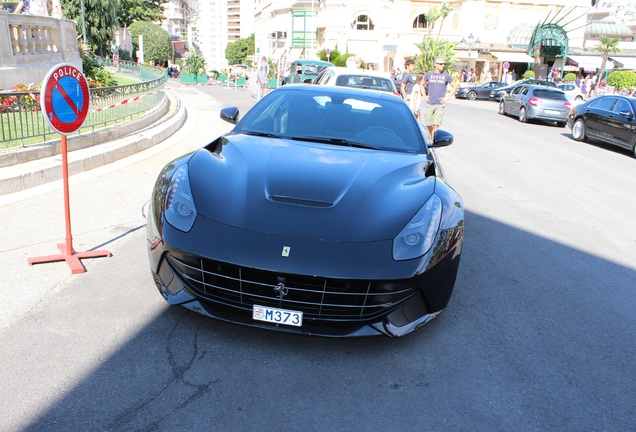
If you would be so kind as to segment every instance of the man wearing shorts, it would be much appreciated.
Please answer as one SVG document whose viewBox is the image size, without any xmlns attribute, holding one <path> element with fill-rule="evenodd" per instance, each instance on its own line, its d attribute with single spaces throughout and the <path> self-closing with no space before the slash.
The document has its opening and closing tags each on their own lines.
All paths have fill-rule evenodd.
<svg viewBox="0 0 636 432">
<path fill-rule="evenodd" d="M 443 57 L 436 57 L 434 71 L 426 73 L 422 82 L 422 93 L 423 97 L 426 102 L 425 122 L 430 134 L 434 139 L 434 134 L 442 123 L 445 109 L 445 103 L 454 95 L 457 88 L 457 84 L 448 72 L 444 72 L 445 60 Z M 447 87 L 450 84 L 453 90 L 447 94 Z"/>
</svg>

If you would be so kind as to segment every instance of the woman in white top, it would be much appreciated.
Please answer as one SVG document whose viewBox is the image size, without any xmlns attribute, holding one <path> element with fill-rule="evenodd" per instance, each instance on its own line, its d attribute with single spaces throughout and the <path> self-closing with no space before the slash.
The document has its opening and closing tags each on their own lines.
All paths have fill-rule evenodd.
<svg viewBox="0 0 636 432">
<path fill-rule="evenodd" d="M 411 94 L 410 101 L 410 107 L 419 121 L 420 115 L 421 103 L 423 99 L 422 96 L 422 91 L 421 87 L 424 74 L 418 73 L 416 76 L 416 80 Z"/>
</svg>

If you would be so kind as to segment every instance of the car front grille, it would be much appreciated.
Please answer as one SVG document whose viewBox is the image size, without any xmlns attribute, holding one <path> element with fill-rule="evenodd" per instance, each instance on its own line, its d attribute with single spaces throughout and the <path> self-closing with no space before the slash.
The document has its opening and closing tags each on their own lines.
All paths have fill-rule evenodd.
<svg viewBox="0 0 636 432">
<path fill-rule="evenodd" d="M 171 267 L 198 297 L 223 305 L 251 311 L 254 304 L 265 306 L 302 311 L 305 318 L 332 321 L 369 321 L 386 314 L 414 296 L 417 292 L 410 284 L 397 281 L 371 281 L 330 279 L 300 275 L 282 274 L 238 266 L 212 260 L 187 257 L 170 254 L 167 259 Z"/>
</svg>

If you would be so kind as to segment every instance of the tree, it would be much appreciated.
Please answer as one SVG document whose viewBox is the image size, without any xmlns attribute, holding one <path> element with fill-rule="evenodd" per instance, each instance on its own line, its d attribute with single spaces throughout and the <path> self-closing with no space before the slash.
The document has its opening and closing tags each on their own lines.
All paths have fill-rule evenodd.
<svg viewBox="0 0 636 432">
<path fill-rule="evenodd" d="M 598 88 L 604 75 L 606 65 L 609 55 L 617 53 L 621 51 L 618 47 L 618 43 L 620 42 L 620 38 L 609 38 L 603 35 L 599 36 L 599 44 L 592 49 L 592 51 L 602 53 L 603 58 L 601 66 L 600 71 L 597 77 L 596 88 Z"/>
<path fill-rule="evenodd" d="M 440 37 L 442 28 L 444 21 L 448 16 L 453 9 L 451 6 L 446 3 L 443 3 L 440 10 L 440 16 L 441 20 L 440 25 L 438 31 L 438 38 Z"/>
<path fill-rule="evenodd" d="M 226 58 L 230 65 L 239 64 L 247 64 L 247 56 L 253 56 L 255 52 L 255 37 L 252 33 L 248 38 L 244 39 L 240 39 L 236 41 L 228 43 L 225 52 Z"/>
<path fill-rule="evenodd" d="M 172 59 L 173 53 L 172 44 L 168 32 L 159 25 L 148 22 L 136 21 L 129 28 L 134 45 L 137 43 L 139 35 L 143 35 L 144 61 L 154 61 L 156 65 L 163 65 Z"/>
<path fill-rule="evenodd" d="M 84 16 L 86 32 L 86 40 L 88 49 L 102 56 L 110 54 L 111 50 L 111 43 L 117 24 L 117 10 L 118 0 L 83 0 L 84 6 L 84 14 L 82 14 L 81 5 L 81 0 L 64 0 L 62 3 L 64 17 L 76 21 L 77 30 L 81 41 L 84 39 L 82 18 Z"/>
<path fill-rule="evenodd" d="M 331 50 L 330 53 L 329 59 L 327 60 L 326 51 L 327 50 L 323 49 L 315 53 L 322 61 L 328 61 L 336 66 L 342 67 L 346 66 L 346 60 L 350 57 L 354 56 L 355 54 L 346 53 L 342 54 L 336 49 Z"/>
<path fill-rule="evenodd" d="M 158 0 L 119 0 L 118 17 L 119 26 L 128 27 L 134 22 L 139 21 L 146 21 L 151 22 L 163 20 L 163 8 L 161 5 L 162 2 Z"/>
<path fill-rule="evenodd" d="M 614 71 L 609 74 L 607 81 L 607 85 L 614 87 L 619 90 L 624 91 L 636 87 L 636 73 L 631 71 Z"/>
<path fill-rule="evenodd" d="M 427 23 L 428 33 L 426 34 L 430 37 L 434 23 L 442 16 L 442 12 L 440 9 L 436 8 L 430 8 L 428 12 L 425 14 L 425 18 Z"/>
<path fill-rule="evenodd" d="M 186 57 L 184 62 L 184 66 L 187 72 L 193 74 L 201 74 L 205 73 L 206 67 L 206 62 L 204 58 L 198 53 L 194 52 Z"/>
<path fill-rule="evenodd" d="M 416 45 L 421 52 L 414 57 L 416 64 L 416 70 L 424 72 L 434 70 L 435 57 L 443 57 L 448 65 L 456 63 L 455 50 L 457 43 L 446 40 L 441 40 L 428 36 L 424 36 L 422 43 Z"/>
<path fill-rule="evenodd" d="M 575 82 L 576 80 L 576 74 L 571 72 L 570 72 L 566 74 L 565 75 L 563 78 L 563 82 Z"/>
</svg>

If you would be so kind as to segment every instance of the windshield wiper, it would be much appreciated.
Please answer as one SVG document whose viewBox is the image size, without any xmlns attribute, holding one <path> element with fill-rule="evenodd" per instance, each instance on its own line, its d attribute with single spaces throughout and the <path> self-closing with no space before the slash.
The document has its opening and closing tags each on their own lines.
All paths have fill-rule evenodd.
<svg viewBox="0 0 636 432">
<path fill-rule="evenodd" d="M 242 131 L 241 133 L 245 134 L 246 135 L 257 136 L 264 137 L 277 138 L 281 138 L 280 136 L 272 133 L 253 131 Z"/>
<path fill-rule="evenodd" d="M 370 149 L 381 150 L 382 148 L 361 143 L 341 138 L 330 138 L 320 137 L 305 136 L 301 137 L 291 137 L 290 139 L 294 140 L 314 142 L 325 143 L 339 145 L 346 145 L 352 147 Z"/>
</svg>

